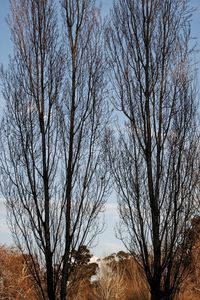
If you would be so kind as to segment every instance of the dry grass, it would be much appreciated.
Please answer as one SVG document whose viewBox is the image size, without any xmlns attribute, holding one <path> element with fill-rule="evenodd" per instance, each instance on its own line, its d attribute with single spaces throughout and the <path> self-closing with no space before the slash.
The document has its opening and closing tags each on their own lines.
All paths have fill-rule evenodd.
<svg viewBox="0 0 200 300">
<path fill-rule="evenodd" d="M 200 298 L 200 241 L 197 241 L 194 246 L 192 251 L 191 264 L 191 271 L 189 275 L 185 280 L 181 286 L 180 291 L 178 296 L 178 300 L 199 300 Z"/>
<path fill-rule="evenodd" d="M 6 299 L 21 300 L 35 300 L 36 296 L 32 282 L 26 266 L 22 257 L 16 249 L 8 248 L 1 246 L 0 249 L 0 300 Z"/>
<path fill-rule="evenodd" d="M 133 258 L 126 255 L 126 257 L 118 260 L 112 259 L 104 262 L 104 266 L 98 276 L 96 282 L 92 282 L 88 279 L 84 278 L 77 282 L 71 291 L 70 300 L 149 300 L 150 297 L 144 273 Z M 27 300 L 36 300 L 37 296 L 34 292 L 33 286 L 22 258 L 20 254 L 15 250 L 0 246 L 0 299 Z M 198 241 L 193 248 L 191 260 L 191 271 L 189 275 L 182 284 L 176 300 L 200 300 L 200 241 Z"/>
</svg>

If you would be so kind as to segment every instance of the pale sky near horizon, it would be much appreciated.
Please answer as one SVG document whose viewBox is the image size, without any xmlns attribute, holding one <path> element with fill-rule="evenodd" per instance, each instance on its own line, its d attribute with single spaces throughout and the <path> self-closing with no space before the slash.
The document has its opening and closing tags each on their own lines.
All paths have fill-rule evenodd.
<svg viewBox="0 0 200 300">
<path fill-rule="evenodd" d="M 114 227 L 118 219 L 116 197 L 113 192 L 106 206 L 105 217 L 106 228 L 104 233 L 99 237 L 99 242 L 97 247 L 90 250 L 96 256 L 104 256 L 123 249 L 123 246 L 121 242 L 115 238 L 115 232 Z M 9 10 L 9 0 L 0 0 L 0 61 L 0 65 L 2 63 L 6 66 L 8 62 L 8 57 L 12 50 L 12 43 L 10 39 L 10 34 L 8 26 L 5 19 L 8 14 Z M 200 0 L 192 0 L 191 4 L 194 8 L 194 12 L 192 20 L 192 36 L 195 37 L 198 44 L 198 49 L 200 49 Z M 12 244 L 12 240 L 10 235 L 9 230 L 6 224 L 5 208 L 1 197 L 0 200 L 0 244 L 6 243 L 7 244 Z M 101 2 L 102 6 L 102 13 L 104 16 L 108 13 L 110 8 L 112 4 L 112 0 L 98 0 L 95 2 L 99 5 Z M 0 91 L 0 116 L 2 115 L 3 103 L 2 97 Z M 197 61 L 199 61 L 199 55 L 197 55 Z"/>
</svg>

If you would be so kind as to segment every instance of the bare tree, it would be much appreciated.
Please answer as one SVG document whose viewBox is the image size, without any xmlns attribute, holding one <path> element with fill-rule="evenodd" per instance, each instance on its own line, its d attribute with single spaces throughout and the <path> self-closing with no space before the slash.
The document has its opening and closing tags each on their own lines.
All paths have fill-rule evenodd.
<svg viewBox="0 0 200 300">
<path fill-rule="evenodd" d="M 2 70 L 3 92 L 6 103 L 5 113 L 1 129 L 1 185 L 3 194 L 6 199 L 9 215 L 9 223 L 16 242 L 23 253 L 28 253 L 32 261 L 28 263 L 37 285 L 39 293 L 39 298 L 52 300 L 57 299 L 66 299 L 68 279 L 75 263 L 76 257 L 72 259 L 72 253 L 78 253 L 83 244 L 87 245 L 91 243 L 102 228 L 98 215 L 102 211 L 109 188 L 108 183 L 109 176 L 104 161 L 104 132 L 108 117 L 105 94 L 104 66 L 99 15 L 92 0 L 62 1 L 62 8 L 66 30 L 58 28 L 59 23 L 55 13 L 56 7 L 53 0 L 12 0 L 9 21 L 14 47 L 14 54 L 7 71 Z"/>
<path fill-rule="evenodd" d="M 197 180 L 198 159 L 196 126 L 195 121 L 196 108 L 194 82 L 194 76 L 190 63 L 191 55 L 189 47 L 190 35 L 190 11 L 187 0 L 116 0 L 111 15 L 111 20 L 107 30 L 107 49 L 109 54 L 111 67 L 111 76 L 114 93 L 114 104 L 122 114 L 119 127 L 119 132 L 113 144 L 109 157 L 112 171 L 117 190 L 119 194 L 119 210 L 121 221 L 119 228 L 120 237 L 129 251 L 138 257 L 138 262 L 143 266 L 149 286 L 152 300 L 165 299 L 172 299 L 185 273 L 184 259 L 188 254 L 190 247 L 186 238 L 191 219 L 195 211 L 195 195 Z"/>
</svg>

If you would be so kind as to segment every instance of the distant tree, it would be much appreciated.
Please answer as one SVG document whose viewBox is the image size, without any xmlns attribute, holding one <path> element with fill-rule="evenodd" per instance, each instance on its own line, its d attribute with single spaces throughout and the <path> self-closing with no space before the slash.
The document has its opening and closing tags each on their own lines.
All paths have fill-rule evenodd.
<svg viewBox="0 0 200 300">
<path fill-rule="evenodd" d="M 126 291 L 125 295 L 127 300 L 131 299 L 138 300 L 148 300 L 149 298 L 149 291 L 147 282 L 143 268 L 138 263 L 137 258 L 133 255 L 129 255 L 131 254 L 121 251 L 116 254 L 116 263 L 120 269 L 124 270 L 124 281 L 126 284 Z"/>
<path fill-rule="evenodd" d="M 187 236 L 188 229 L 191 225 L 191 220 L 195 212 L 195 201 L 197 186 L 199 165 L 196 114 L 197 105 L 195 99 L 194 78 L 195 74 L 191 71 L 190 26 L 190 20 L 191 12 L 188 6 L 189 0 L 116 0 L 113 7 L 110 24 L 107 30 L 107 48 L 111 69 L 111 78 L 113 86 L 113 101 L 116 108 L 122 113 L 117 137 L 111 138 L 112 147 L 109 153 L 109 159 L 114 180 L 119 197 L 119 210 L 121 221 L 119 228 L 120 237 L 129 251 L 135 256 L 144 269 L 149 286 L 152 300 L 173 299 L 185 271 L 185 266 L 183 262 L 191 249 L 191 245 L 188 241 Z"/>
<path fill-rule="evenodd" d="M 72 259 L 74 262 L 73 270 L 70 275 L 68 283 L 68 289 L 69 299 L 88 299 L 86 295 L 93 295 L 92 286 L 92 277 L 97 275 L 96 274 L 98 269 L 98 264 L 94 262 L 91 262 L 92 255 L 89 250 L 84 244 L 80 249 L 74 251 L 72 255 Z"/>
<path fill-rule="evenodd" d="M 125 286 L 124 293 L 124 300 L 126 299 L 128 300 L 132 299 L 137 300 L 148 300 L 149 298 L 149 291 L 147 282 L 144 271 L 138 263 L 136 258 L 135 256 L 123 251 L 119 251 L 119 252 L 115 254 L 115 256 L 107 262 L 109 267 L 111 267 L 113 273 L 123 273 L 123 289 Z M 107 261 L 107 257 L 103 260 Z"/>
<path fill-rule="evenodd" d="M 7 204 L 10 227 L 17 245 L 23 253 L 27 253 L 33 264 L 28 263 L 40 293 L 40 298 L 52 300 L 59 299 L 66 299 L 68 281 L 74 265 L 73 253 L 80 250 L 83 245 L 90 245 L 102 228 L 98 217 L 104 206 L 105 200 L 109 190 L 108 182 L 109 178 L 108 169 L 104 162 L 104 133 L 109 114 L 107 110 L 105 88 L 105 65 L 103 61 L 103 48 L 100 17 L 93 0 L 61 0 L 63 20 L 62 34 L 60 28 L 62 19 L 56 17 L 56 2 L 52 0 L 10 0 L 11 8 L 9 20 L 14 48 L 14 53 L 10 61 L 7 71 L 2 70 L 1 77 L 3 84 L 3 93 L 6 106 L 1 127 L 1 153 L 0 157 L 1 175 L 1 188 Z"/>
<path fill-rule="evenodd" d="M 97 263 L 91 263 L 90 261 L 92 257 L 91 253 L 90 252 L 87 248 L 87 247 L 83 245 L 80 249 L 74 251 L 74 252 L 72 255 L 72 260 L 74 261 L 73 272 L 71 272 L 71 275 L 69 279 L 69 284 L 71 283 L 73 289 L 74 283 L 76 286 L 76 283 L 83 279 L 88 280 L 90 281 L 92 276 L 95 275 L 98 267 Z"/>
<path fill-rule="evenodd" d="M 119 266 L 117 264 L 114 269 L 108 262 L 107 260 L 102 260 L 99 265 L 99 270 L 97 273 L 97 294 L 95 298 L 101 300 L 117 300 L 124 299 L 126 287 L 126 284 L 124 280 L 124 270 L 117 267 Z"/>
</svg>

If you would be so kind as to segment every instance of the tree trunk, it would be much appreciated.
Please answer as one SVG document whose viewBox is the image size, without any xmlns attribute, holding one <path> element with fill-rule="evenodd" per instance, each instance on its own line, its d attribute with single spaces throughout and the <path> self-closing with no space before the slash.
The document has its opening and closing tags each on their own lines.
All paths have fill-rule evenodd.
<svg viewBox="0 0 200 300">
<path fill-rule="evenodd" d="M 151 286 L 151 300 L 161 300 L 162 298 L 161 294 L 162 296 L 162 294 L 160 286 L 160 279 L 158 278 L 154 278 L 154 279 Z"/>
<path fill-rule="evenodd" d="M 171 293 L 161 291 L 159 287 L 159 286 L 156 287 L 151 289 L 151 300 L 171 300 L 174 298 L 169 294 Z"/>
<path fill-rule="evenodd" d="M 57 299 L 55 297 L 54 285 L 53 280 L 53 276 L 52 259 L 51 254 L 48 253 L 46 260 L 47 268 L 47 290 L 48 298 L 49 300 L 53 300 Z"/>
</svg>

